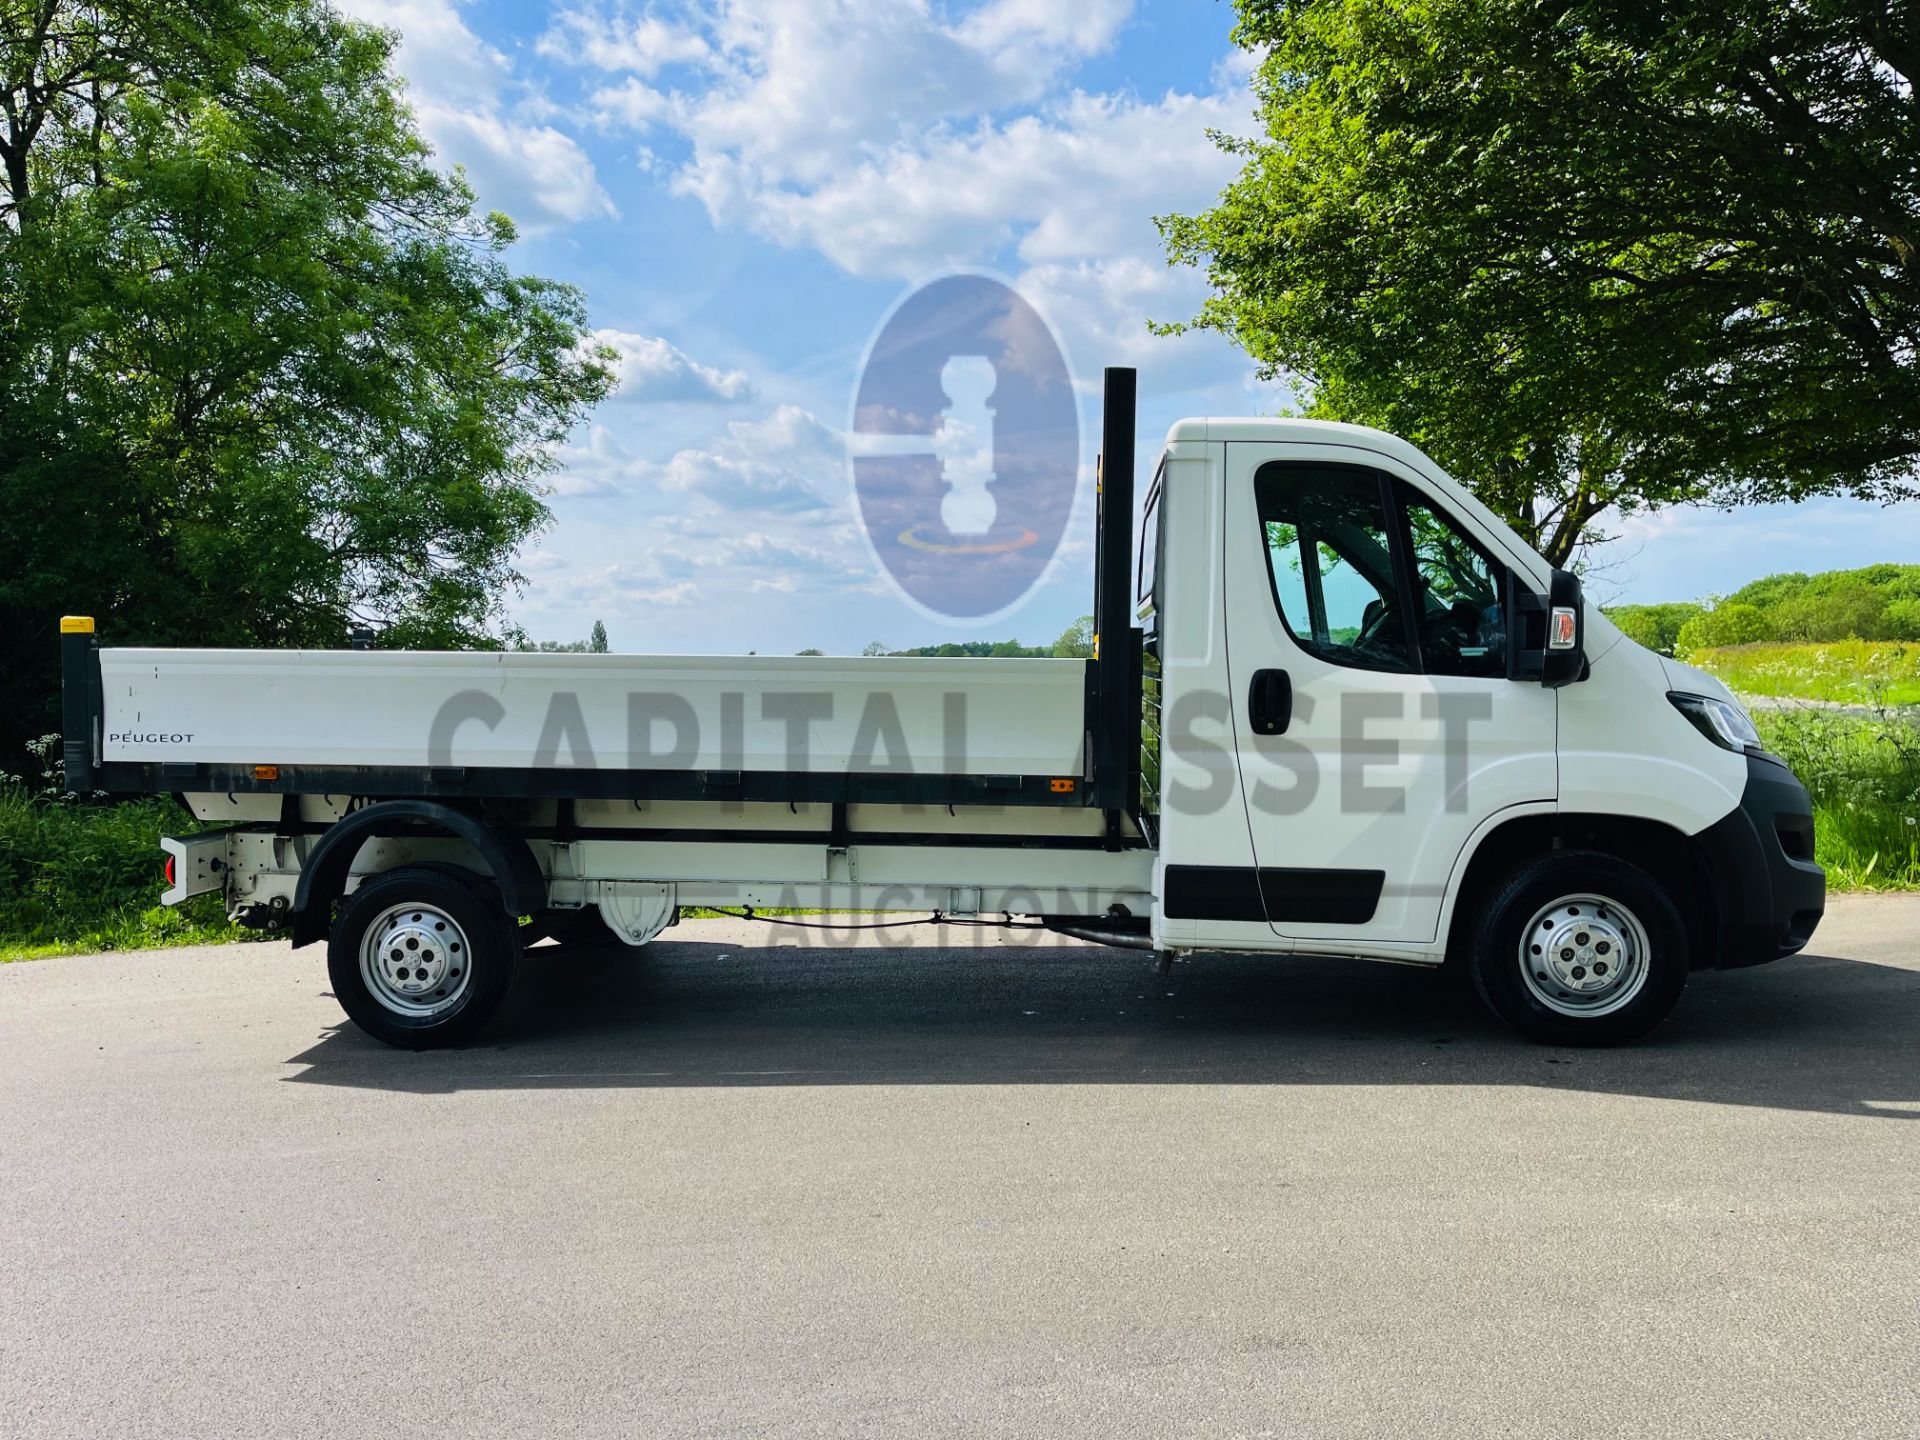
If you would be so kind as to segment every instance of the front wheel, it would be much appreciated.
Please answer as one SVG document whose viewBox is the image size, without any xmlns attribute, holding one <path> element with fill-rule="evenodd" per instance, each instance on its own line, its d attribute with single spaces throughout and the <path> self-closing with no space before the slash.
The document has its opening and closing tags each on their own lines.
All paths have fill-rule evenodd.
<svg viewBox="0 0 1920 1440">
<path fill-rule="evenodd" d="M 438 868 L 405 867 L 370 878 L 354 891 L 335 922 L 327 951 L 332 990 L 351 1019 L 371 1036 L 402 1048 L 423 1049 L 461 1044 L 488 1021 L 506 998 L 519 948 L 515 927 L 491 889 Z"/>
<path fill-rule="evenodd" d="M 1492 1010 L 1524 1035 L 1550 1044 L 1613 1045 L 1639 1038 L 1668 1016 L 1680 998 L 1692 962 L 1686 926 L 1675 904 L 1650 876 L 1631 864 L 1599 851 L 1557 851 L 1526 863 L 1493 892 L 1475 928 L 1468 957 L 1476 988 Z"/>
</svg>

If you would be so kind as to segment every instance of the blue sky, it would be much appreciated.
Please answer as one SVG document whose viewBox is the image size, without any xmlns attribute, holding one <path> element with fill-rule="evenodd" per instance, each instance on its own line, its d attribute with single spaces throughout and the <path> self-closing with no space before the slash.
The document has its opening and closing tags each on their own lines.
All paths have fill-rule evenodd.
<svg viewBox="0 0 1920 1440">
<path fill-rule="evenodd" d="M 529 585 L 511 612 L 538 639 L 576 638 L 602 618 L 617 649 L 681 652 L 855 652 L 872 639 L 903 646 L 977 635 L 944 630 L 893 595 L 854 529 L 843 434 L 861 355 L 877 324 L 911 284 L 959 266 L 1009 278 L 1050 320 L 1081 383 L 1089 452 L 1098 417 L 1091 388 L 1104 364 L 1140 367 L 1143 470 L 1170 422 L 1184 415 L 1272 412 L 1284 398 L 1218 337 L 1152 338 L 1146 321 L 1185 318 L 1202 298 L 1198 277 L 1163 265 L 1150 217 L 1204 206 L 1234 172 L 1205 133 L 1250 129 L 1244 60 L 1230 47 L 1231 6 L 1212 0 L 971 0 L 712 0 L 694 5 L 614 0 L 343 0 L 342 9 L 400 32 L 399 62 L 424 133 L 445 162 L 463 164 L 484 205 L 508 212 L 523 230 L 512 263 L 583 287 L 596 331 L 621 352 L 622 387 L 571 439 L 551 499 L 556 523 L 522 558 Z M 1654 601 L 1724 591 L 1769 570 L 1826 568 L 1920 555 L 1920 507 L 1820 504 L 1635 518 L 1599 556 L 1601 594 Z M 1090 494 L 1050 575 L 1020 610 L 987 627 L 993 638 L 1051 639 L 1091 605 Z"/>
</svg>

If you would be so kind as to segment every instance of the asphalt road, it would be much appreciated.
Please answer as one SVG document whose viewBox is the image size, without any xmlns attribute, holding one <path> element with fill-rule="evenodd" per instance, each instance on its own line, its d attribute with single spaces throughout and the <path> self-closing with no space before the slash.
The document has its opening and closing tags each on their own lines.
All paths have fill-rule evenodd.
<svg viewBox="0 0 1920 1440">
<path fill-rule="evenodd" d="M 1920 900 L 1842 901 L 1807 956 L 1749 972 L 1697 976 L 1676 1018 L 1640 1047 L 1596 1054 L 1527 1046 L 1423 972 L 1344 961 L 1201 959 L 1160 983 L 1135 955 L 1091 949 L 791 948 L 726 927 L 683 928 L 644 953 L 535 951 L 506 1017 L 463 1053 L 400 1054 L 340 1026 L 319 952 L 264 945 L 55 960 L 0 967 L 0 1434 L 7 1436 L 1206 1436 L 1907 1436 L 1920 1428 Z"/>
</svg>

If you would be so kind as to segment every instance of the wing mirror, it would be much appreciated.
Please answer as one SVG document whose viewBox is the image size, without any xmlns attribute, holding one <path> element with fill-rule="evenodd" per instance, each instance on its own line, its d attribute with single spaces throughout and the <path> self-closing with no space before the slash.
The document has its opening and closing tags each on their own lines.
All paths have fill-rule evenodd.
<svg viewBox="0 0 1920 1440">
<path fill-rule="evenodd" d="M 1584 608 L 1581 582 L 1573 572 L 1555 569 L 1552 574 L 1548 596 L 1547 621 L 1541 683 L 1548 688 L 1558 688 L 1582 679 L 1585 672 L 1584 637 Z"/>
<path fill-rule="evenodd" d="M 1585 678 L 1584 629 L 1584 604 L 1581 582 L 1573 572 L 1554 569 L 1546 596 L 1521 591 L 1517 584 L 1509 587 L 1514 603 L 1508 620 L 1510 643 L 1508 678 L 1536 681 L 1549 688 L 1558 688 Z"/>
</svg>

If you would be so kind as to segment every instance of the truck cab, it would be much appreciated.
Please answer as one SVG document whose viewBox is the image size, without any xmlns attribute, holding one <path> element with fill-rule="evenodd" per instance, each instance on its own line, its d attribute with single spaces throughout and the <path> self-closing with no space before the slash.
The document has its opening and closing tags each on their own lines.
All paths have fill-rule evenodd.
<svg viewBox="0 0 1920 1440">
<path fill-rule="evenodd" d="M 1158 673 L 1155 943 L 1170 949 L 1254 949 L 1354 955 L 1434 965 L 1496 942 L 1505 951 L 1495 1006 L 1527 1028 L 1559 1038 L 1623 1031 L 1605 1022 L 1646 994 L 1656 931 L 1678 931 L 1694 966 L 1756 963 L 1802 948 L 1821 914 L 1825 880 L 1813 861 L 1810 803 L 1784 764 L 1766 754 L 1734 697 L 1714 678 L 1631 643 L 1494 514 L 1408 442 L 1368 428 L 1292 419 L 1193 419 L 1171 429 L 1145 502 L 1136 602 Z M 1500 893 L 1521 873 L 1554 879 L 1520 887 L 1529 912 L 1520 926 Z"/>
</svg>

